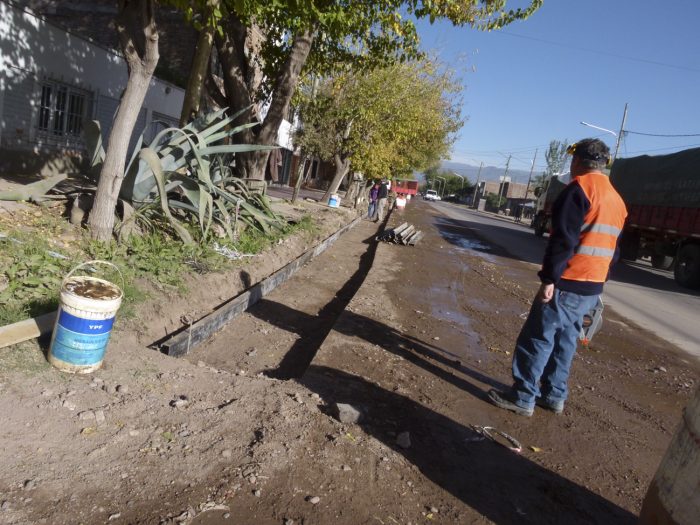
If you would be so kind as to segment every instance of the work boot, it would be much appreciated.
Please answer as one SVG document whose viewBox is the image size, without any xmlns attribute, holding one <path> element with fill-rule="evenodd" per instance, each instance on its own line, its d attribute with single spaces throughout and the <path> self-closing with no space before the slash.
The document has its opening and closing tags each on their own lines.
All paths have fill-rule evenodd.
<svg viewBox="0 0 700 525">
<path fill-rule="evenodd" d="M 557 415 L 562 415 L 564 408 L 564 401 L 556 402 L 549 402 L 542 398 L 536 398 L 535 404 L 540 407 L 552 412 Z"/>
<path fill-rule="evenodd" d="M 532 408 L 524 408 L 517 405 L 508 399 L 507 400 L 508 394 L 492 389 L 488 392 L 489 401 L 496 406 L 503 409 L 511 411 L 519 415 L 529 417 L 533 415 L 534 409 Z"/>
</svg>

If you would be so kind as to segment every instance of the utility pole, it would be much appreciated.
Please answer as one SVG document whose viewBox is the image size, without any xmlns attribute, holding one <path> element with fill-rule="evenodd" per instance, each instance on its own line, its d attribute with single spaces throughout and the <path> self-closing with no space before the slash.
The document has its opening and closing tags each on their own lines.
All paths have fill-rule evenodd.
<svg viewBox="0 0 700 525">
<path fill-rule="evenodd" d="M 534 169 L 536 157 L 537 157 L 538 150 L 537 148 L 533 157 L 531 168 L 529 175 L 526 189 L 525 198 L 526 199 L 528 198 L 529 190 L 530 185 L 532 176 Z"/>
<path fill-rule="evenodd" d="M 500 205 L 500 200 L 502 195 L 503 189 L 505 185 L 508 171 L 509 169 L 509 165 L 512 155 L 509 155 L 506 165 L 502 183 L 501 183 L 499 187 L 498 204 L 498 209 L 500 209 L 501 203 Z"/>
<path fill-rule="evenodd" d="M 621 125 L 620 130 L 617 136 L 615 151 L 613 158 L 613 162 L 617 157 L 624 132 L 624 128 L 626 120 L 628 107 L 628 103 L 626 103 L 625 106 Z"/>
<path fill-rule="evenodd" d="M 475 187 L 473 201 L 473 206 L 475 210 L 478 206 L 478 203 L 476 198 L 479 186 L 480 178 L 480 174 L 483 167 L 483 160 L 480 164 L 479 171 L 478 169 L 477 179 Z"/>
</svg>

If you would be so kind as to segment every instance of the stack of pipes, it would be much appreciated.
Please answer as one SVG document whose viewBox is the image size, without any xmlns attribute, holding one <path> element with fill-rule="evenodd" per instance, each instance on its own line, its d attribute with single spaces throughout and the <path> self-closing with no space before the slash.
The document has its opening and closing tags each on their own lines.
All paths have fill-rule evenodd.
<svg viewBox="0 0 700 525">
<path fill-rule="evenodd" d="M 385 230 L 377 236 L 377 240 L 397 244 L 410 245 L 414 245 L 423 237 L 423 233 L 415 228 L 414 226 L 405 222 L 396 228 Z"/>
</svg>

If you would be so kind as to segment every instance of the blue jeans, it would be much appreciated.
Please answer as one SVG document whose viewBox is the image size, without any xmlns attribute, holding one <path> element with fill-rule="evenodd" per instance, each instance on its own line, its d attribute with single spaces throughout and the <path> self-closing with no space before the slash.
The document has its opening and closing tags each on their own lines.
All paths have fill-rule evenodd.
<svg viewBox="0 0 700 525">
<path fill-rule="evenodd" d="M 536 398 L 540 398 L 546 403 L 552 405 L 563 404 L 568 395 L 567 383 L 570 370 L 576 350 L 584 315 L 597 305 L 598 295 L 586 296 L 555 289 L 553 297 L 547 304 L 535 300 L 525 323 L 517 339 L 512 368 L 514 383 L 511 393 L 515 404 L 523 408 L 533 408 Z"/>
<path fill-rule="evenodd" d="M 376 201 L 370 201 L 368 207 L 368 213 L 367 218 L 371 219 L 375 216 L 376 212 Z"/>
</svg>

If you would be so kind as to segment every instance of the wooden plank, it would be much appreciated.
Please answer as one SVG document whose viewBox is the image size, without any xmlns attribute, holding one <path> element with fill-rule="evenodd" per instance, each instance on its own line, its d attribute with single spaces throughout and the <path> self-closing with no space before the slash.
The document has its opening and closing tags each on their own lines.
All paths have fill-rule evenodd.
<svg viewBox="0 0 700 525">
<path fill-rule="evenodd" d="M 180 330 L 160 345 L 160 350 L 172 357 L 181 357 L 210 337 L 232 320 L 257 302 L 287 280 L 305 264 L 328 248 L 344 233 L 360 222 L 361 218 L 357 218 L 327 238 L 312 249 L 307 251 L 296 259 L 242 293 L 222 305 L 216 310 L 191 325 Z"/>
<path fill-rule="evenodd" d="M 56 318 L 57 310 L 37 317 L 18 322 L 13 324 L 0 327 L 0 348 L 2 348 L 44 335 L 52 330 Z"/>
</svg>

